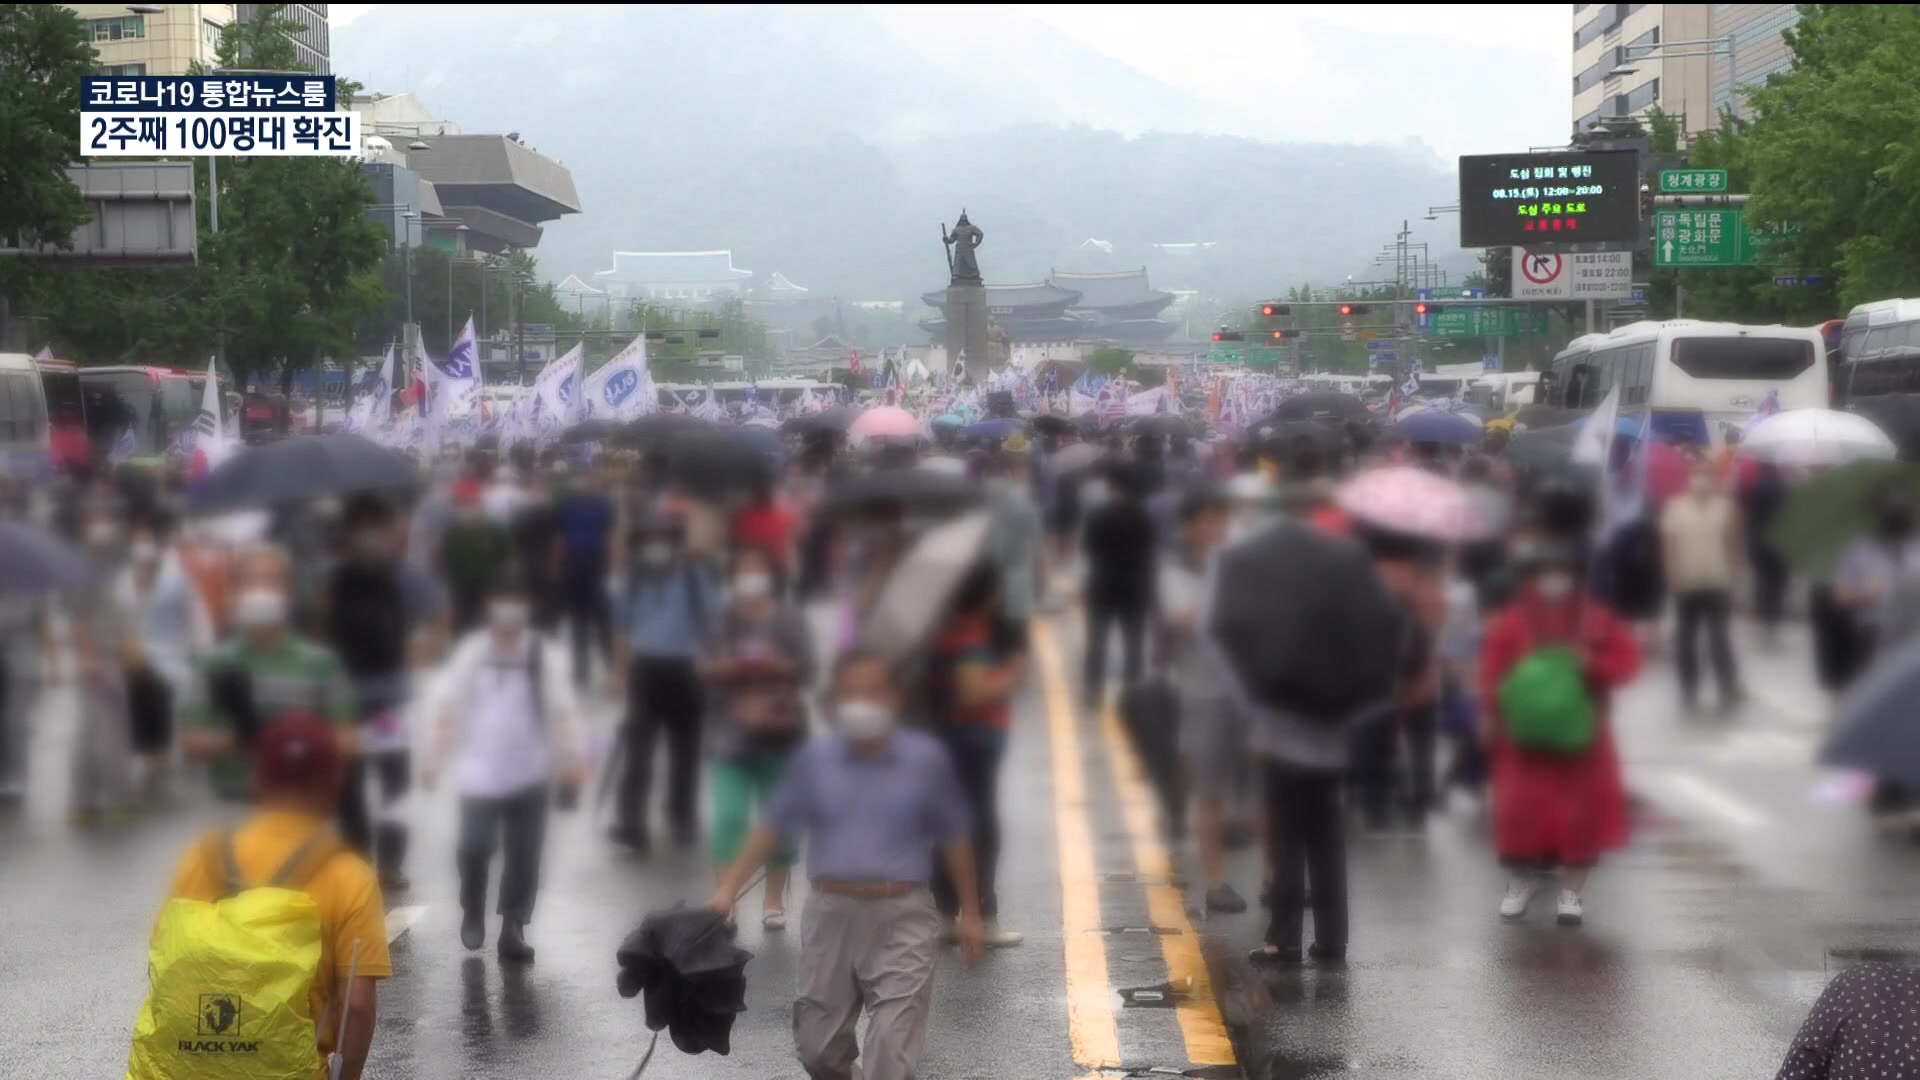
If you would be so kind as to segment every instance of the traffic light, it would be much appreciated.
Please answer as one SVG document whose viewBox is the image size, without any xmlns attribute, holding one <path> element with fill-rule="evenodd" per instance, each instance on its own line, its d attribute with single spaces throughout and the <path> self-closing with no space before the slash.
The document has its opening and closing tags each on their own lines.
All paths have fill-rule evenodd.
<svg viewBox="0 0 1920 1080">
<path fill-rule="evenodd" d="M 1422 317 L 1441 313 L 1444 309 L 1442 305 L 1422 301 L 1415 304 L 1415 314 Z"/>
<path fill-rule="evenodd" d="M 1212 335 L 1215 342 L 1239 342 L 1245 339 L 1244 332 L 1240 331 L 1224 330 L 1219 330 Z"/>
<path fill-rule="evenodd" d="M 1276 329 L 1271 332 L 1271 339 L 1278 341 L 1284 341 L 1299 336 L 1299 330 Z"/>
<path fill-rule="evenodd" d="M 1269 318 L 1290 315 L 1290 306 L 1283 304 L 1268 303 L 1261 306 L 1261 317 Z"/>
<path fill-rule="evenodd" d="M 1339 308 L 1340 315 L 1344 317 L 1367 314 L 1370 309 L 1367 305 L 1342 303 Z"/>
</svg>

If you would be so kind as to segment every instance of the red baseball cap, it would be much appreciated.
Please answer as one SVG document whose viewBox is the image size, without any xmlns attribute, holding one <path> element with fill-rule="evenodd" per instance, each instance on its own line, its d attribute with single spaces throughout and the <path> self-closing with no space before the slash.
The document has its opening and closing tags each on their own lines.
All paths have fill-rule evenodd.
<svg viewBox="0 0 1920 1080">
<path fill-rule="evenodd" d="M 335 731 L 318 716 L 297 714 L 284 717 L 268 725 L 256 736 L 254 752 L 254 777 L 256 786 L 261 793 L 327 790 L 337 786 L 342 774 L 342 762 Z"/>
</svg>

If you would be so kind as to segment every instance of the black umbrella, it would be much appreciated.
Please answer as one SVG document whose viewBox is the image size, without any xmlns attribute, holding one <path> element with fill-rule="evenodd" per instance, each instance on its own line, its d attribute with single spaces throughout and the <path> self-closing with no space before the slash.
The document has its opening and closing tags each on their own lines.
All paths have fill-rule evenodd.
<svg viewBox="0 0 1920 1080">
<path fill-rule="evenodd" d="M 355 434 L 300 435 L 266 445 L 249 448 L 212 470 L 188 495 L 187 506 L 192 513 L 206 515 L 269 507 L 284 503 L 409 486 L 418 478 L 414 463 L 404 455 Z"/>
<path fill-rule="evenodd" d="M 705 496 L 742 491 L 752 491 L 772 483 L 774 476 L 773 462 L 751 438 L 734 431 L 713 430 L 677 439 L 667 446 L 669 478 L 689 492 Z"/>
<path fill-rule="evenodd" d="M 612 437 L 611 441 L 623 447 L 646 448 L 662 445 L 689 436 L 714 432 L 716 428 L 706 421 L 682 413 L 654 413 L 626 423 Z"/>
<path fill-rule="evenodd" d="M 1209 627 L 1242 686 L 1256 702 L 1303 721 L 1337 727 L 1366 719 L 1390 703 L 1401 652 L 1408 643 L 1409 625 L 1383 587 L 1370 559 L 1362 547 L 1305 525 L 1282 522 L 1223 551 Z"/>
<path fill-rule="evenodd" d="M 1283 420 L 1306 420 L 1320 418 L 1363 420 L 1370 418 L 1372 414 L 1358 396 L 1332 392 L 1310 392 L 1289 397 L 1280 402 L 1274 415 Z"/>
<path fill-rule="evenodd" d="M 26 523 L 0 523 L 0 595 L 58 592 L 88 584 L 98 576 L 99 567 L 90 557 L 51 531 Z"/>
<path fill-rule="evenodd" d="M 983 496 L 980 487 L 965 476 L 916 467 L 878 470 L 845 478 L 829 485 L 822 506 L 831 512 L 855 512 L 887 506 L 900 506 L 911 511 L 929 514 L 953 513 L 978 504 Z"/>
<path fill-rule="evenodd" d="M 1169 437 L 1177 435 L 1192 435 L 1192 427 L 1181 415 L 1170 413 L 1157 413 L 1135 418 L 1130 425 L 1131 434 L 1138 436 L 1150 436 Z"/>
<path fill-rule="evenodd" d="M 818 412 L 794 417 L 782 424 L 782 431 L 802 433 L 821 431 L 846 431 L 862 410 L 849 406 L 835 406 Z"/>
<path fill-rule="evenodd" d="M 1036 415 L 1031 418 L 1031 424 L 1036 434 L 1045 435 L 1064 436 L 1072 433 L 1076 430 L 1072 422 L 1067 418 L 1052 413 Z"/>
<path fill-rule="evenodd" d="M 606 419 L 590 419 L 574 425 L 563 432 L 559 438 L 559 442 L 565 445 L 576 445 L 595 442 L 609 442 L 624 432 L 626 426 L 619 422 Z"/>
<path fill-rule="evenodd" d="M 1267 451 L 1284 457 L 1286 453 L 1303 444 L 1315 451 L 1324 454 L 1342 450 L 1347 437 L 1344 428 L 1326 420 L 1286 420 L 1275 413 L 1254 425 L 1248 432 L 1250 440 Z"/>
<path fill-rule="evenodd" d="M 754 955 L 735 945 L 723 916 L 710 910 L 682 908 L 649 914 L 618 950 L 617 988 L 622 997 L 642 996 L 646 1026 L 655 1033 L 666 1028 L 674 1045 L 683 1052 L 697 1054 L 710 1050 L 727 1056 L 735 1017 L 746 1010 L 744 968 Z"/>
</svg>

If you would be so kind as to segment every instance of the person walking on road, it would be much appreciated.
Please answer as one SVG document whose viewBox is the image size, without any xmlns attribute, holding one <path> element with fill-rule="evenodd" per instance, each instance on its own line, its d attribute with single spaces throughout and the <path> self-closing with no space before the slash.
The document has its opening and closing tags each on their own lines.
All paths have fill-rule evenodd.
<svg viewBox="0 0 1920 1080">
<path fill-rule="evenodd" d="M 141 758 L 148 802 L 158 802 L 164 795 L 175 707 L 192 676 L 193 659 L 212 645 L 212 626 L 197 593 L 167 543 L 170 524 L 156 513 L 133 526 L 127 560 L 115 584 L 116 604 L 128 618 L 125 650 L 127 696 L 133 749 Z"/>
<path fill-rule="evenodd" d="M 507 527 L 485 508 L 485 491 L 478 480 L 457 481 L 453 491 L 453 518 L 442 534 L 437 566 L 450 595 L 452 631 L 462 636 L 484 625 L 488 592 L 513 560 L 513 544 Z"/>
<path fill-rule="evenodd" d="M 284 549 L 263 545 L 244 552 L 236 563 L 235 638 L 202 656 L 182 709 L 182 747 L 188 756 L 209 762 L 209 777 L 216 795 L 240 801 L 250 796 L 250 756 L 257 733 L 276 720 L 292 714 L 317 715 L 331 723 L 347 763 L 357 753 L 356 708 L 345 671 L 333 652 L 298 635 L 290 625 L 290 572 Z M 353 818 L 343 781 L 341 800 L 342 829 Z M 363 854 L 372 854 L 366 838 L 358 846 Z"/>
<path fill-rule="evenodd" d="M 392 976 L 381 891 L 371 866 L 337 839 L 327 821 L 339 799 L 345 764 L 333 727 L 317 717 L 291 714 L 262 727 L 249 750 L 257 811 L 237 830 L 205 836 L 184 854 L 168 890 L 168 899 L 213 903 L 249 887 L 284 884 L 310 896 L 318 921 L 319 968 L 307 994 L 319 1061 L 338 1051 L 341 1063 L 338 1080 L 360 1080 L 376 1029 L 378 981 Z M 129 1067 L 129 1080 L 147 1080 L 144 1067 Z M 256 1033 L 275 1017 L 255 1014 Z M 337 1041 L 345 1009 L 345 1040 Z M 136 1035 L 135 1066 L 142 1060 Z M 183 1021 L 193 1031 L 194 1020 Z"/>
<path fill-rule="evenodd" d="M 1362 726 L 1355 734 L 1353 775 L 1364 828 L 1374 837 L 1386 835 L 1393 825 L 1394 796 L 1405 749 L 1404 824 L 1415 833 L 1422 831 L 1435 800 L 1437 742 L 1442 675 L 1435 648 L 1448 613 L 1442 547 L 1418 537 L 1364 528 L 1361 535 L 1372 553 L 1378 573 L 1390 596 L 1404 609 L 1416 627 L 1402 647 L 1411 653 L 1404 657 L 1404 673 L 1394 689 L 1392 714 L 1382 722 Z"/>
<path fill-rule="evenodd" d="M 838 658 L 832 679 L 833 732 L 815 737 L 796 752 L 766 814 L 708 904 L 714 912 L 729 913 L 743 884 L 781 847 L 806 839 L 811 892 L 803 915 L 798 991 L 793 1010 L 794 1039 L 802 1067 L 811 1080 L 913 1080 L 925 1045 L 942 926 L 929 886 L 936 851 L 962 898 L 958 935 L 967 966 L 977 965 L 984 950 L 965 797 L 944 748 L 930 735 L 897 728 L 901 701 L 884 657 L 855 649 Z M 864 1047 L 856 1043 L 856 1030 L 864 1006 L 869 1018 Z"/>
<path fill-rule="evenodd" d="M 612 562 L 617 513 L 613 501 L 600 487 L 600 479 L 587 469 L 568 473 L 568 489 L 556 503 L 555 514 L 560 540 L 561 583 L 566 619 L 572 639 L 575 684 L 584 690 L 591 672 L 591 659 L 596 648 L 610 651 L 612 630 L 608 584 L 619 569 Z"/>
<path fill-rule="evenodd" d="M 1108 479 L 1108 497 L 1088 515 L 1082 540 L 1087 563 L 1084 683 L 1088 706 L 1097 707 L 1105 690 L 1107 640 L 1115 627 L 1121 635 L 1124 653 L 1123 675 L 1128 685 L 1138 681 L 1144 673 L 1147 620 L 1152 610 L 1155 576 L 1156 539 L 1154 521 L 1142 503 L 1135 477 L 1125 470 L 1117 467 Z"/>
<path fill-rule="evenodd" d="M 634 531 L 634 565 L 621 591 L 613 660 L 615 697 L 624 689 L 629 704 L 624 732 L 625 755 L 612 838 L 643 853 L 649 850 L 648 805 L 653 782 L 655 744 L 664 736 L 669 750 L 667 814 L 677 845 L 692 845 L 697 834 L 696 804 L 704 701 L 698 666 L 714 640 L 721 613 L 719 590 L 704 565 L 688 557 L 682 544 L 682 526 L 678 519 L 660 517 L 641 521 Z"/>
<path fill-rule="evenodd" d="M 1582 571 L 1586 561 L 1577 543 L 1549 543 L 1535 550 L 1529 578 L 1514 601 L 1494 615 L 1487 626 L 1480 665 L 1483 739 L 1490 748 L 1495 850 L 1512 877 L 1498 910 L 1503 918 L 1516 921 L 1526 913 L 1544 874 L 1559 872 L 1557 920 L 1563 926 L 1580 926 L 1584 916 L 1582 890 L 1600 856 L 1625 844 L 1629 827 L 1622 770 L 1612 732 L 1609 697 L 1636 674 L 1641 655 L 1629 626 L 1585 593 Z M 1541 740 L 1534 717 L 1551 714 L 1557 728 L 1553 740 Z M 1575 712 L 1585 715 L 1584 738 L 1566 732 L 1566 718 Z M 1551 685 L 1544 696 L 1540 691 L 1543 673 Z M 1584 699 L 1569 703 L 1565 688 Z M 1567 676 L 1555 679 L 1564 664 Z"/>
<path fill-rule="evenodd" d="M 446 762 L 451 761 L 461 808 L 457 856 L 462 914 L 461 940 L 470 951 L 483 947 L 490 866 L 496 846 L 505 846 L 497 909 L 502 921 L 496 949 L 503 962 L 532 962 L 535 953 L 523 934 L 532 917 L 545 838 L 547 805 L 557 785 L 562 806 L 572 802 L 585 776 L 581 718 L 562 652 L 532 629 L 532 602 L 522 582 L 510 578 L 499 583 L 487 603 L 487 626 L 459 641 L 445 667 L 422 785 L 431 792 Z"/>
<path fill-rule="evenodd" d="M 1188 786 L 1194 794 L 1196 843 L 1206 891 L 1207 911 L 1234 915 L 1246 911 L 1248 904 L 1227 879 L 1226 865 L 1228 819 L 1251 787 L 1246 716 L 1229 698 L 1206 651 L 1199 647 L 1198 636 L 1204 624 L 1207 578 L 1213 557 L 1226 537 L 1231 507 L 1225 496 L 1197 489 L 1183 494 L 1178 512 L 1178 540 L 1161 563 L 1158 587 L 1158 635 L 1166 660 L 1167 673 L 1178 704 L 1178 724 Z"/>
<path fill-rule="evenodd" d="M 924 677 L 933 734 L 945 745 L 964 794 L 972 827 L 971 836 L 979 912 L 985 923 L 985 944 L 997 948 L 1020 945 L 1025 936 L 1003 928 L 998 921 L 997 869 L 1001 842 L 998 780 L 1008 744 L 1011 717 L 1009 698 L 1025 676 L 1025 655 L 1008 652 L 997 630 L 1000 612 L 999 574 L 992 562 L 982 562 L 962 581 L 945 622 L 936 630 Z M 933 881 L 933 896 L 953 935 L 965 903 L 958 884 L 936 864 Z"/>
<path fill-rule="evenodd" d="M 726 609 L 720 623 L 719 637 L 703 672 L 710 702 L 707 745 L 712 761 L 708 774 L 713 808 L 711 846 L 714 864 L 722 874 L 736 861 L 750 831 L 756 806 L 765 805 L 777 787 L 789 755 L 806 738 L 807 714 L 801 695 L 813 678 L 813 652 L 810 632 L 802 613 L 782 603 L 784 581 L 768 551 L 756 545 L 736 550 Z M 767 865 L 762 918 L 763 929 L 780 930 L 786 927 L 785 892 L 794 851 L 787 847 L 775 851 Z"/>
<path fill-rule="evenodd" d="M 1713 465 L 1704 461 L 1693 466 L 1687 493 L 1669 501 L 1660 518 L 1666 578 L 1677 611 L 1676 652 L 1677 672 L 1684 706 L 1690 711 L 1696 707 L 1699 681 L 1699 636 L 1704 629 L 1723 710 L 1732 711 L 1743 698 L 1731 642 L 1730 620 L 1740 554 L 1745 546 L 1738 509 L 1722 488 Z"/>
</svg>

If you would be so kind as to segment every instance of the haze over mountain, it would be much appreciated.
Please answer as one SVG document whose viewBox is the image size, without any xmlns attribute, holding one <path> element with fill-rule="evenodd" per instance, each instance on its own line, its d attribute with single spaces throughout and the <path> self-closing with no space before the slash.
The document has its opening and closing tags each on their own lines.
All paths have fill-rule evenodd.
<svg viewBox="0 0 1920 1080">
<path fill-rule="evenodd" d="M 945 283 L 937 229 L 964 205 L 989 234 L 980 261 L 990 281 L 1038 280 L 1050 268 L 1150 267 L 1157 285 L 1245 298 L 1354 273 L 1405 217 L 1454 198 L 1451 164 L 1423 147 L 1269 143 L 1220 133 L 1258 129 L 1230 108 L 1175 89 L 1036 21 L 1012 14 L 955 14 L 945 20 L 862 8 L 464 7 L 450 20 L 435 6 L 381 6 L 335 32 L 336 69 L 377 92 L 414 91 L 429 109 L 471 131 L 512 131 L 572 169 L 586 212 L 550 226 L 537 254 L 554 278 L 608 266 L 612 249 L 733 248 L 737 265 L 766 275 L 776 271 L 824 296 L 905 299 Z M 1150 245 L 1199 241 L 1216 246 L 1185 258 L 1171 258 Z M 425 41 L 446 62 L 421 64 Z"/>
</svg>

